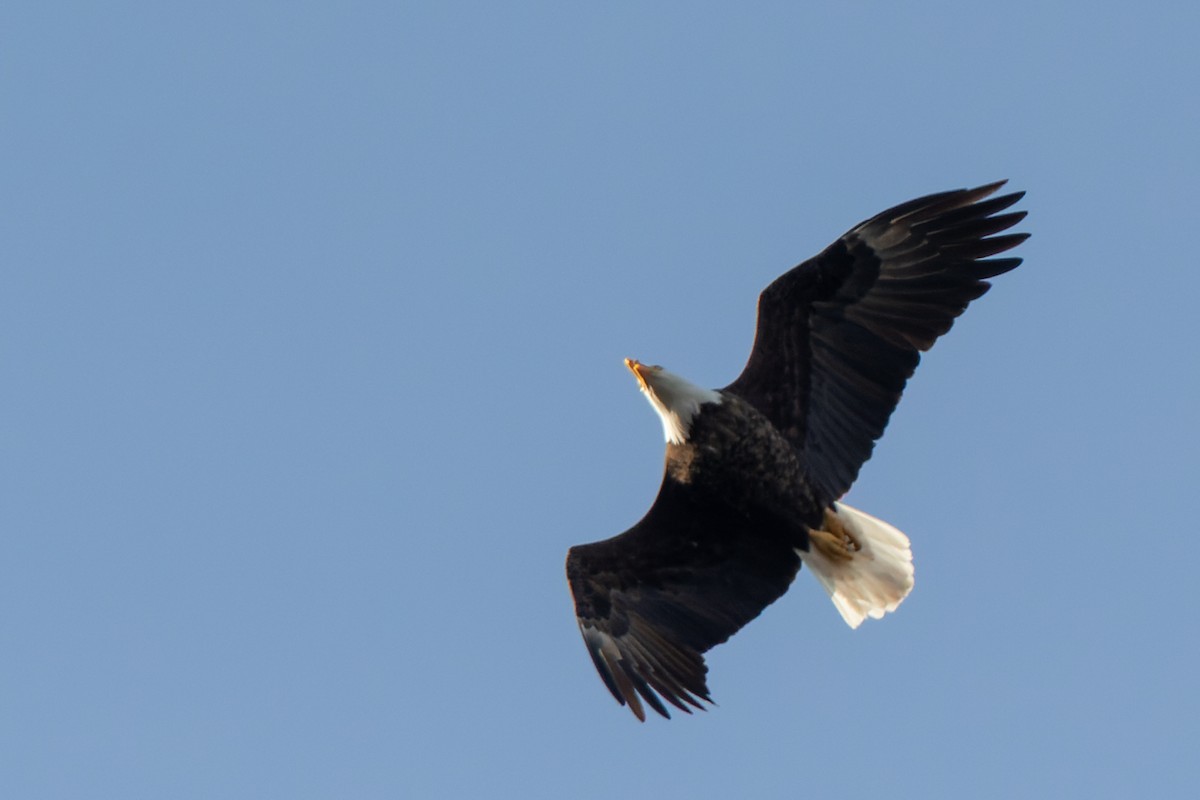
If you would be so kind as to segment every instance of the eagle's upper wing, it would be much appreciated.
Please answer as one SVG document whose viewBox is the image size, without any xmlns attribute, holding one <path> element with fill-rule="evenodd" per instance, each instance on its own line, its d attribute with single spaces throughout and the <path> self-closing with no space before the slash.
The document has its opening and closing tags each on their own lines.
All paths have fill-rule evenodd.
<svg viewBox="0 0 1200 800">
<path fill-rule="evenodd" d="M 705 680 L 707 669 L 701 654 L 730 637 L 786 591 L 799 568 L 795 525 L 775 520 L 740 516 L 711 504 L 666 476 L 656 501 L 644 518 L 631 529 L 612 539 L 570 548 L 566 569 L 583 638 L 599 674 L 616 699 L 644 721 L 643 700 L 662 716 L 669 716 L 662 699 L 690 714 L 690 706 L 701 708 L 700 700 L 711 702 Z"/>
<path fill-rule="evenodd" d="M 839 497 L 850 487 L 881 434 L 919 360 L 919 351 L 927 351 L 974 299 L 988 291 L 987 279 L 1019 266 L 1020 258 L 987 258 L 1018 245 L 1028 234 L 995 235 L 1020 222 L 1026 212 L 1000 213 L 1021 199 L 1023 191 L 986 200 L 1004 181 L 973 189 L 952 191 L 926 196 L 891 208 L 852 229 L 818 255 L 777 278 L 759 296 L 756 340 L 744 372 L 725 390 L 741 396 L 765 414 L 798 448 L 810 482 L 826 503 Z"/>
</svg>

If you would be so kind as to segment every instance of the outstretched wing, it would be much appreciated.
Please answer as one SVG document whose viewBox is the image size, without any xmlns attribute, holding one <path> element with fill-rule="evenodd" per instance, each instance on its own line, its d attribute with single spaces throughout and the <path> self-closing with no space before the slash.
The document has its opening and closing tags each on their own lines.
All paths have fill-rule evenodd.
<svg viewBox="0 0 1200 800">
<path fill-rule="evenodd" d="M 748 362 L 740 376 L 726 390 L 742 397 L 767 416 L 798 448 L 808 479 L 827 503 L 848 491 L 885 427 L 920 357 L 969 305 L 991 287 L 985 280 L 1018 267 L 1021 258 L 988 258 L 1020 244 L 1029 234 L 996 235 L 1024 219 L 1025 212 L 1000 213 L 1019 201 L 1023 191 L 985 200 L 1005 183 L 1001 181 L 977 188 L 933 194 L 896 206 L 855 227 L 818 255 L 777 278 L 759 297 L 756 339 Z"/>
<path fill-rule="evenodd" d="M 799 568 L 797 528 L 777 520 L 736 516 L 689 491 L 666 476 L 653 507 L 637 525 L 613 539 L 570 548 L 566 569 L 583 638 L 599 674 L 614 697 L 644 722 L 643 701 L 663 716 L 670 717 L 663 700 L 688 713 L 710 699 L 705 679 L 707 670 L 702 654 L 730 637 L 786 591 Z"/>
</svg>

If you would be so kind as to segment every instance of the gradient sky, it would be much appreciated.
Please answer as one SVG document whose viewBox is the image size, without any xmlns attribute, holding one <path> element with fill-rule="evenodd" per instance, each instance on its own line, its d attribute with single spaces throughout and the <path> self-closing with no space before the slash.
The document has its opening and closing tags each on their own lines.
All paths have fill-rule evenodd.
<svg viewBox="0 0 1200 800">
<path fill-rule="evenodd" d="M 1190 797 L 1200 783 L 1196 495 L 1200 366 L 1196 337 L 1200 19 L 1196 3 L 688 3 L 218 2 L 13 3 L 0 14 L 0 276 L 0 796 L 34 798 Z M 907 531 L 916 555 L 916 590 L 895 615 L 850 632 L 810 575 L 708 660 L 716 709 L 640 725 L 605 692 L 579 639 L 561 566 L 568 546 L 621 532 L 649 507 L 661 475 L 661 426 L 621 363 L 634 356 L 716 387 L 731 381 L 749 353 L 756 295 L 775 276 L 880 209 L 917 195 L 1005 178 L 1028 193 L 1024 267 L 1003 277 L 925 360 L 849 501 Z"/>
</svg>

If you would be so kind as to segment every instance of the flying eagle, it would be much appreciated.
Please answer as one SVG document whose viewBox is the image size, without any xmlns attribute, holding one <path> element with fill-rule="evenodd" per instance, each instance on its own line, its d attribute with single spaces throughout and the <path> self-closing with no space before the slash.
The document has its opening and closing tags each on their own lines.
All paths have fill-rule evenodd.
<svg viewBox="0 0 1200 800">
<path fill-rule="evenodd" d="M 1025 211 L 1003 213 L 1021 199 L 1023 191 L 988 199 L 1005 181 L 976 188 L 932 194 L 891 208 L 853 228 L 821 253 L 778 277 L 759 296 L 756 338 L 747 364 L 735 382 L 720 390 L 703 389 L 666 370 L 631 359 L 624 361 L 662 422 L 666 445 L 664 477 L 655 502 L 639 522 L 616 538 L 570 548 L 565 566 L 580 629 L 595 667 L 612 695 L 644 722 L 643 702 L 667 718 L 665 702 L 687 713 L 710 702 L 703 653 L 725 641 L 786 592 L 803 562 L 808 566 L 851 628 L 896 609 L 914 585 L 909 539 L 893 526 L 839 502 L 869 457 L 920 358 L 975 298 L 989 290 L 986 280 L 1018 267 L 1020 258 L 989 258 L 1019 245 L 1029 234 L 1005 232 L 1025 217 Z"/>
</svg>

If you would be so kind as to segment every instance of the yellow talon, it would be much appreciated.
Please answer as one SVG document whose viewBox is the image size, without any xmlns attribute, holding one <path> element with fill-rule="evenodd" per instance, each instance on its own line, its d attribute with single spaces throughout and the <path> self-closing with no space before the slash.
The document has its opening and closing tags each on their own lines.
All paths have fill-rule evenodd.
<svg viewBox="0 0 1200 800">
<path fill-rule="evenodd" d="M 810 545 L 815 548 L 823 555 L 831 560 L 849 562 L 857 551 L 861 550 L 861 543 L 850 533 L 831 509 L 826 509 L 821 529 L 809 530 Z"/>
</svg>

